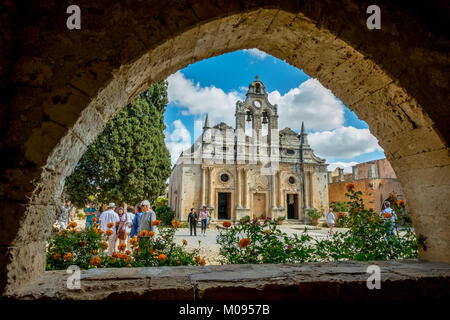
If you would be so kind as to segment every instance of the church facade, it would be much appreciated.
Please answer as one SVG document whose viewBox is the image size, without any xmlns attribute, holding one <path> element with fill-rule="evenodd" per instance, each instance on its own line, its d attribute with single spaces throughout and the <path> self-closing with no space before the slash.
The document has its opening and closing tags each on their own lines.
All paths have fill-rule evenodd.
<svg viewBox="0 0 450 320">
<path fill-rule="evenodd" d="M 235 118 L 236 124 L 234 129 L 223 122 L 211 127 L 207 114 L 202 133 L 192 146 L 181 154 L 171 173 L 168 190 L 170 207 L 176 212 L 176 217 L 185 221 L 192 206 L 197 209 L 206 206 L 213 211 L 213 219 L 238 220 L 248 215 L 253 218 L 266 217 L 276 218 L 280 217 L 308 222 L 306 211 L 311 208 L 326 212 L 328 205 L 328 189 L 327 166 L 324 159 L 317 157 L 309 145 L 306 131 L 303 122 L 300 135 L 289 128 L 278 130 L 278 113 L 277 106 L 270 103 L 263 83 L 257 78 L 249 86 L 245 101 L 236 101 Z"/>
</svg>

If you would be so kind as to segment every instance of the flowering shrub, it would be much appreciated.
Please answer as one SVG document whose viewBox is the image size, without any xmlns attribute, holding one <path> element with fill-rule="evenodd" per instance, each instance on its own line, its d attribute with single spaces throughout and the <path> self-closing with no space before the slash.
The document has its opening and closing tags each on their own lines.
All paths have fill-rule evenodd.
<svg viewBox="0 0 450 320">
<path fill-rule="evenodd" d="M 276 222 L 268 218 L 260 220 L 245 217 L 231 227 L 219 229 L 217 241 L 221 246 L 220 251 L 221 263 L 279 263 L 348 260 L 379 260 L 413 258 L 417 257 L 418 241 L 409 227 L 399 232 L 389 216 L 381 216 L 370 209 L 366 211 L 360 191 L 355 191 L 354 185 L 348 185 L 346 195 L 351 200 L 347 203 L 349 211 L 348 215 L 339 215 L 337 220 L 349 227 L 347 232 L 336 232 L 332 237 L 324 239 L 314 239 L 305 232 L 299 237 L 295 234 L 291 236 L 279 230 Z"/>
<path fill-rule="evenodd" d="M 67 229 L 60 232 L 55 236 L 49 240 L 47 256 L 47 270 L 55 270 L 66 269 L 71 265 L 77 265 L 82 269 L 116 267 L 172 266 L 181 265 L 206 265 L 205 259 L 198 256 L 199 248 L 189 251 L 186 249 L 187 241 L 183 239 L 183 244 L 179 245 L 174 242 L 174 236 L 181 223 L 176 220 L 172 220 L 172 226 L 161 226 L 158 220 L 152 223 L 159 229 L 157 235 L 152 231 L 148 231 L 144 230 L 139 233 L 139 237 L 130 239 L 130 249 L 128 249 L 125 243 L 119 244 L 117 252 L 113 252 L 110 257 L 105 251 L 109 246 L 108 242 L 113 233 L 112 228 L 115 224 L 109 224 L 106 233 L 99 229 L 99 225 L 95 224 L 85 230 L 77 232 L 75 222 L 68 225 Z"/>
<path fill-rule="evenodd" d="M 273 220 L 269 217 L 261 220 L 255 219 L 251 220 L 248 216 L 243 218 L 234 225 L 224 225 L 225 228 L 218 228 L 219 234 L 217 237 L 217 243 L 221 245 L 220 252 L 220 263 L 225 264 L 260 263 L 287 263 L 308 261 L 313 249 L 308 243 L 312 238 L 306 234 L 300 237 L 296 235 L 290 236 L 280 231 L 278 227 L 278 220 Z"/>
</svg>

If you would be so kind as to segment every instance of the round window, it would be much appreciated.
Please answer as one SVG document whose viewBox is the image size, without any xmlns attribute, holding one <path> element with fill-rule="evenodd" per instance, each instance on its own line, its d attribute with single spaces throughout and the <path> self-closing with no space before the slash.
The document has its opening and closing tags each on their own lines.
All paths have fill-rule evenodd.
<svg viewBox="0 0 450 320">
<path fill-rule="evenodd" d="M 291 178 L 290 176 L 288 180 L 290 184 L 294 184 L 295 182 L 295 178 L 291 176 Z"/>
<path fill-rule="evenodd" d="M 258 108 L 261 107 L 261 103 L 260 102 L 256 100 L 256 101 L 253 102 L 253 105 Z"/>
<path fill-rule="evenodd" d="M 287 154 L 291 155 L 295 154 L 295 151 L 291 149 L 287 149 L 286 152 Z"/>
<path fill-rule="evenodd" d="M 221 177 L 220 176 L 222 182 L 227 182 L 229 180 L 229 176 L 226 174 L 222 174 Z"/>
</svg>

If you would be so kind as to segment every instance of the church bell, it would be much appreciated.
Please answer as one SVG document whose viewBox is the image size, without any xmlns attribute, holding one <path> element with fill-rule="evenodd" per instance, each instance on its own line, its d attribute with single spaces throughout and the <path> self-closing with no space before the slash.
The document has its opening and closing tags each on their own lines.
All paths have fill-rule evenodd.
<svg viewBox="0 0 450 320">
<path fill-rule="evenodd" d="M 249 122 L 251 122 L 252 121 L 251 116 L 251 112 L 249 111 L 247 111 L 247 117 L 246 121 Z"/>
<path fill-rule="evenodd" d="M 263 124 L 267 124 L 268 123 L 267 112 L 263 112 L 263 117 L 262 122 Z"/>
</svg>

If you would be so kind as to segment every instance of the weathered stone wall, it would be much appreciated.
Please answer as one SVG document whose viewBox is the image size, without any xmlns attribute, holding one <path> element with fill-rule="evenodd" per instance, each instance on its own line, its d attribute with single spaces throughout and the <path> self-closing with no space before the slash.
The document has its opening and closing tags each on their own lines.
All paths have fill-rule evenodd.
<svg viewBox="0 0 450 320">
<path fill-rule="evenodd" d="M 113 116 L 147 86 L 196 61 L 239 49 L 256 47 L 286 61 L 318 79 L 363 120 L 368 123 L 372 133 L 378 138 L 404 189 L 413 216 L 415 231 L 427 237 L 428 250 L 420 253 L 421 259 L 450 262 L 449 236 L 450 160 L 448 147 L 450 139 L 448 102 L 449 72 L 448 50 L 450 46 L 446 25 L 450 11 L 443 2 L 430 1 L 417 7 L 411 3 L 379 1 L 382 12 L 382 29 L 370 31 L 366 28 L 366 9 L 370 2 L 345 0 L 296 2 L 271 0 L 263 1 L 132 1 L 80 0 L 76 2 L 82 9 L 82 29 L 69 31 L 66 26 L 68 2 L 53 0 L 32 0 L 28 2 L 5 0 L 1 2 L 0 71 L 1 79 L 0 118 L 1 128 L 0 225 L 7 226 L 0 236 L 0 290 L 14 290 L 44 271 L 44 245 L 52 224 L 64 181 L 86 149 Z"/>
<path fill-rule="evenodd" d="M 10 297 L 17 299 L 50 299 L 99 300 L 103 299 L 126 300 L 170 300 L 174 299 L 187 300 L 360 300 L 448 299 L 449 298 L 450 268 L 448 264 L 411 261 L 392 261 L 354 262 L 263 265 L 243 265 L 167 267 L 95 269 L 81 271 L 81 289 L 67 290 L 67 274 L 64 270 L 47 272 L 30 284 Z M 380 290 L 368 290 L 367 285 L 367 266 L 374 264 L 380 267 Z"/>
</svg>

